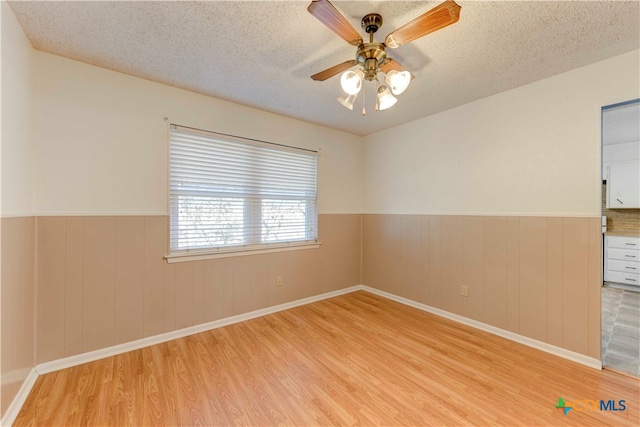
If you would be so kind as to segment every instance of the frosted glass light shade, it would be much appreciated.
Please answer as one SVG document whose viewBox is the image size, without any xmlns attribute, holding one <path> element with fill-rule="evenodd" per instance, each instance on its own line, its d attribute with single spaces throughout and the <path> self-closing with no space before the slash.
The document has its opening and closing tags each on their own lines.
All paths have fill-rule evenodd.
<svg viewBox="0 0 640 427">
<path fill-rule="evenodd" d="M 379 106 L 379 110 L 384 110 L 389 108 L 393 106 L 397 102 L 397 98 L 394 97 L 388 87 L 383 85 L 378 88 L 377 95 Z"/>
<path fill-rule="evenodd" d="M 354 95 L 350 95 L 336 98 L 338 99 L 336 100 L 345 107 L 349 109 L 349 110 L 353 110 L 353 107 L 357 94 L 352 94 Z"/>
<path fill-rule="evenodd" d="M 405 91 L 411 81 L 411 75 L 408 71 L 404 71 L 390 70 L 386 75 L 385 80 L 394 95 L 399 95 Z"/>
<path fill-rule="evenodd" d="M 361 89 L 364 75 L 364 73 L 360 70 L 352 71 L 354 70 L 349 70 L 342 74 L 341 79 L 341 85 L 343 90 L 349 95 L 354 95 L 359 93 Z"/>
</svg>

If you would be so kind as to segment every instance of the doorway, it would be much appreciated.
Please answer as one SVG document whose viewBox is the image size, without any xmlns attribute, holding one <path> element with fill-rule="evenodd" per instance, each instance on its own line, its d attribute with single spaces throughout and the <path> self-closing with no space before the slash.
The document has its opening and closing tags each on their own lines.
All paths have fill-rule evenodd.
<svg viewBox="0 0 640 427">
<path fill-rule="evenodd" d="M 640 378 L 640 99 L 602 107 L 601 113 L 602 133 L 602 198 L 603 252 L 602 321 L 602 362 L 604 367 L 635 376 Z"/>
</svg>

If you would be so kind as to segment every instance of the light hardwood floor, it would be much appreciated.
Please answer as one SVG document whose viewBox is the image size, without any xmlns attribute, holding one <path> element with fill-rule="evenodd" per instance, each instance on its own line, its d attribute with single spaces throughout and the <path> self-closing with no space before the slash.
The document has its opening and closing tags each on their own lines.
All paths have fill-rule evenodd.
<svg viewBox="0 0 640 427">
<path fill-rule="evenodd" d="M 369 293 L 360 291 L 53 373 L 40 376 L 14 425 L 262 425 L 581 425 L 638 426 L 640 381 L 607 371 L 598 371 L 385 299 Z M 560 396 L 571 403 L 580 400 L 625 400 L 626 410 L 611 412 L 570 410 L 567 415 L 554 407 Z"/>
</svg>

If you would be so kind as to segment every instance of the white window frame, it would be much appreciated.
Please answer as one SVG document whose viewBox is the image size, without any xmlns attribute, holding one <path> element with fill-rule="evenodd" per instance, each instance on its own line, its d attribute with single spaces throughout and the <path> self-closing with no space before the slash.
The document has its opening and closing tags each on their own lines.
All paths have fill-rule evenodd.
<svg viewBox="0 0 640 427">
<path fill-rule="evenodd" d="M 319 151 L 299 148 L 198 129 L 174 124 L 170 124 L 168 135 L 168 194 L 169 216 L 168 244 L 169 252 L 165 257 L 168 263 L 191 261 L 215 258 L 230 257 L 275 252 L 317 248 L 321 245 L 318 239 L 317 180 Z M 207 137 L 223 141 L 257 146 L 282 152 L 286 151 L 315 157 L 315 194 L 312 200 L 294 197 L 293 200 L 305 200 L 306 211 L 305 220 L 305 238 L 285 241 L 271 242 L 259 242 L 262 234 L 261 207 L 261 200 L 286 200 L 286 197 L 281 199 L 271 193 L 262 198 L 254 196 L 244 199 L 243 222 L 243 230 L 244 240 L 242 244 L 234 245 L 180 249 L 176 249 L 172 241 L 173 229 L 178 229 L 179 223 L 178 202 L 172 203 L 172 197 L 180 197 L 180 191 L 172 191 L 172 169 L 171 165 L 172 157 L 171 150 L 172 144 L 171 140 L 173 131 Z M 247 231 L 253 223 L 253 230 L 258 224 L 260 232 L 248 233 Z M 217 193 L 211 192 L 211 197 L 215 197 Z"/>
</svg>

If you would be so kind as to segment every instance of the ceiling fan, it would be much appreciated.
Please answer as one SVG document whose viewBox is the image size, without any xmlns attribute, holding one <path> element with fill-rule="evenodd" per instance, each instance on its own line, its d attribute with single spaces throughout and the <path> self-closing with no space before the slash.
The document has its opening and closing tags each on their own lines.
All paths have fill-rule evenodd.
<svg viewBox="0 0 640 427">
<path fill-rule="evenodd" d="M 383 22 L 381 15 L 374 13 L 366 14 L 361 21 L 361 26 L 369 36 L 369 42 L 365 43 L 360 35 L 354 28 L 329 0 L 313 0 L 307 9 L 309 13 L 351 45 L 357 46 L 355 58 L 329 68 L 311 76 L 312 80 L 323 81 L 344 71 L 341 80 L 341 86 L 347 95 L 339 98 L 338 101 L 352 111 L 354 102 L 365 80 L 378 82 L 378 72 L 384 72 L 386 85 L 377 85 L 376 110 L 384 110 L 394 105 L 398 101 L 393 95 L 399 95 L 404 91 L 415 76 L 408 71 L 398 62 L 387 56 L 386 48 L 395 48 L 452 24 L 458 21 L 461 7 L 452 0 L 448 0 L 425 13 L 389 34 L 383 43 L 375 42 L 373 38 Z M 355 71 L 350 69 L 357 65 L 361 66 Z M 366 114 L 363 101 L 362 115 Z"/>
</svg>

